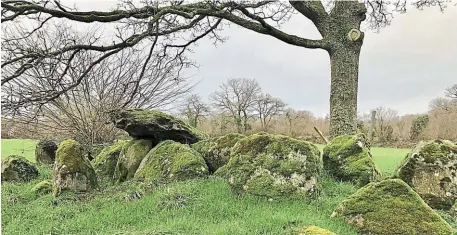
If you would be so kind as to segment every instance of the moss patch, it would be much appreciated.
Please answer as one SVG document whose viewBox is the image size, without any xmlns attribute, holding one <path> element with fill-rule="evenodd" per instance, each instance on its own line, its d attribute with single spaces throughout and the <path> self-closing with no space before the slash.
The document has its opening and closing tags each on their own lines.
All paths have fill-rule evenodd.
<svg viewBox="0 0 457 235">
<path fill-rule="evenodd" d="M 362 133 L 357 135 L 349 135 L 339 136 L 333 139 L 323 150 L 323 157 L 324 169 L 328 171 L 330 175 L 339 180 L 346 181 L 350 181 L 360 186 L 364 186 L 370 182 L 375 181 L 381 178 L 381 173 L 377 168 L 370 154 L 366 138 Z"/>
<path fill-rule="evenodd" d="M 435 235 L 452 235 L 452 228 L 432 209 L 404 182 L 398 179 L 389 179 L 378 182 L 374 182 L 369 184 L 362 188 L 342 202 L 333 212 L 332 217 L 344 217 L 348 223 L 352 224 L 358 229 L 361 234 L 371 234 L 384 235 L 397 234 L 420 235 L 424 234 Z"/>
<path fill-rule="evenodd" d="M 408 184 L 433 208 L 447 210 L 451 208 L 457 198 L 457 145 L 447 140 L 434 140 L 432 141 L 423 141 L 417 144 L 410 154 L 407 155 L 396 171 L 396 176 L 404 181 Z"/>
<path fill-rule="evenodd" d="M 118 162 L 119 156 L 123 146 L 129 141 L 121 140 L 119 141 L 118 141 L 112 145 L 103 149 L 97 157 L 95 158 L 94 163 L 94 168 L 97 174 L 100 178 L 103 178 L 112 179 L 113 177 L 117 162 Z"/>
<path fill-rule="evenodd" d="M 199 152 L 203 157 L 208 166 L 209 171 L 212 173 L 221 167 L 225 165 L 229 161 L 231 152 L 231 148 L 241 139 L 246 136 L 241 134 L 235 133 L 231 133 L 226 135 L 209 139 L 203 140 L 191 145 L 191 147 Z"/>
<path fill-rule="evenodd" d="M 317 182 L 317 177 L 321 170 L 321 164 L 320 153 L 317 147 L 311 143 L 290 138 L 285 136 L 261 133 L 249 136 L 239 140 L 232 149 L 232 154 L 228 163 L 217 170 L 215 174 L 227 178 L 232 188 L 236 192 L 247 192 L 254 195 L 264 196 L 272 198 L 286 197 L 295 198 L 302 198 L 315 195 L 319 190 L 319 186 Z"/>
<path fill-rule="evenodd" d="M 133 178 L 134 175 L 143 159 L 148 153 L 152 148 L 154 144 L 152 140 L 141 139 L 139 140 L 131 140 L 123 145 L 117 162 L 114 174 L 114 179 L 118 182 L 122 182 L 129 179 Z"/>
<path fill-rule="evenodd" d="M 311 226 L 302 228 L 298 231 L 298 235 L 338 235 L 335 233 L 331 232 L 326 229 L 321 228 L 316 226 Z"/>
<path fill-rule="evenodd" d="M 172 141 L 173 140 L 168 140 L 162 142 L 151 150 L 142 161 L 135 175 L 135 179 L 140 179 L 149 181 L 166 180 L 166 181 L 173 180 L 182 180 L 200 177 L 204 176 L 208 174 L 208 169 L 202 156 L 198 152 L 187 145 Z"/>
<path fill-rule="evenodd" d="M 52 192 L 52 185 L 50 181 L 46 180 L 44 180 L 35 185 L 31 190 L 31 192 L 35 193 L 37 195 L 42 195 L 47 194 Z"/>
<path fill-rule="evenodd" d="M 56 196 L 67 190 L 74 192 L 87 192 L 93 189 L 98 188 L 98 184 L 96 174 L 88 159 L 84 157 L 84 151 L 82 146 L 78 142 L 71 140 L 66 140 L 60 143 L 56 153 L 56 158 L 53 175 L 53 194 Z"/>
</svg>

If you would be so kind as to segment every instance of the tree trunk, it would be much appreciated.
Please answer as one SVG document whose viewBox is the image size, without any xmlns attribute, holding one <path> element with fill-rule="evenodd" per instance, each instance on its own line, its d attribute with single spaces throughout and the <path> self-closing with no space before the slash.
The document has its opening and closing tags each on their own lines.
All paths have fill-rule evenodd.
<svg viewBox="0 0 457 235">
<path fill-rule="evenodd" d="M 360 53 L 360 47 L 358 48 L 340 48 L 330 54 L 331 68 L 331 82 L 330 105 L 330 136 L 333 137 L 348 134 L 355 134 L 357 129 L 356 118 L 357 120 L 357 102 L 358 80 L 359 57 Z"/>
</svg>

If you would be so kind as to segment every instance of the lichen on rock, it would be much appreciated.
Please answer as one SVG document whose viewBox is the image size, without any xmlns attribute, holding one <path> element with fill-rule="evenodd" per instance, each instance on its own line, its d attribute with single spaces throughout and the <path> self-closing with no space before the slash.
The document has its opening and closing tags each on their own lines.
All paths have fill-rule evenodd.
<svg viewBox="0 0 457 235">
<path fill-rule="evenodd" d="M 231 148 L 241 139 L 245 137 L 245 135 L 237 133 L 231 133 L 226 135 L 203 140 L 191 145 L 191 147 L 199 152 L 203 157 L 208 166 L 210 173 L 214 173 L 218 169 L 223 166 L 229 161 L 231 152 Z"/>
<path fill-rule="evenodd" d="M 378 182 L 373 182 L 360 189 L 354 194 L 345 199 L 333 212 L 332 217 L 340 217 L 344 218 L 346 222 L 355 226 L 360 234 L 366 234 L 389 235 L 393 234 L 412 235 L 420 235 L 424 234 L 431 235 L 452 235 L 452 227 L 444 220 L 431 208 L 427 205 L 413 189 L 400 179 L 388 179 Z"/>
<path fill-rule="evenodd" d="M 349 181 L 361 186 L 363 186 L 369 183 L 381 179 L 381 173 L 377 168 L 371 156 L 366 137 L 362 134 L 358 134 L 356 135 L 346 135 L 335 137 L 323 150 L 323 159 L 324 169 L 329 172 L 330 175 L 338 180 Z"/>
<path fill-rule="evenodd" d="M 319 149 L 309 142 L 294 139 L 280 135 L 273 135 L 265 133 L 258 133 L 239 140 L 232 149 L 232 153 L 229 162 L 224 166 L 218 169 L 214 174 L 227 178 L 232 188 L 235 192 L 246 192 L 255 195 L 263 196 L 271 198 L 279 198 L 283 197 L 292 198 L 302 198 L 314 196 L 320 189 L 318 182 L 318 175 L 322 169 Z"/>
<path fill-rule="evenodd" d="M 172 116 L 156 110 L 128 109 L 130 110 L 115 110 L 111 111 L 110 116 L 112 121 L 116 127 L 124 130 L 129 133 L 129 135 L 137 139 L 150 139 L 158 143 L 164 140 L 173 140 L 177 142 L 189 144 L 195 143 L 207 137 L 206 135 L 194 128 L 188 125 L 183 121 Z"/>
<path fill-rule="evenodd" d="M 56 151 L 57 149 L 57 145 L 55 142 L 47 140 L 42 140 L 36 145 L 35 152 L 35 159 L 38 164 L 54 164 Z"/>
<path fill-rule="evenodd" d="M 57 196 L 65 191 L 69 191 L 77 193 L 84 192 L 89 192 L 97 188 L 98 188 L 97 176 L 93 168 L 88 159 L 84 157 L 84 151 L 82 146 L 76 141 L 69 139 L 61 142 L 57 150 L 53 174 L 53 195 Z"/>
<path fill-rule="evenodd" d="M 120 140 L 115 143 L 105 148 L 98 154 L 94 160 L 94 168 L 99 178 L 109 179 L 113 179 L 114 173 L 119 157 L 122 148 L 128 141 L 124 140 Z"/>
<path fill-rule="evenodd" d="M 433 208 L 447 210 L 452 207 L 457 198 L 457 145 L 447 140 L 434 140 L 432 141 L 421 141 L 405 158 L 396 171 L 396 176 L 404 181 L 412 187 L 424 200 L 428 204 Z"/>
<path fill-rule="evenodd" d="M 151 181 L 160 180 L 172 181 L 177 180 L 183 180 L 201 177 L 207 175 L 208 175 L 208 168 L 201 154 L 187 145 L 170 140 L 167 140 L 160 143 L 148 153 L 141 163 L 134 177 L 136 179 Z"/>
<path fill-rule="evenodd" d="M 118 183 L 133 178 L 140 164 L 143 159 L 153 147 L 155 144 L 152 140 L 142 139 L 134 139 L 124 144 L 120 152 L 118 160 L 115 169 L 114 174 L 114 178 Z"/>
<path fill-rule="evenodd" d="M 27 160 L 20 156 L 16 155 L 12 155 L 7 157 L 2 160 L 1 169 L 2 169 L 1 174 L 1 181 L 28 181 L 32 179 L 37 178 L 39 175 L 38 169 L 31 163 Z"/>
</svg>

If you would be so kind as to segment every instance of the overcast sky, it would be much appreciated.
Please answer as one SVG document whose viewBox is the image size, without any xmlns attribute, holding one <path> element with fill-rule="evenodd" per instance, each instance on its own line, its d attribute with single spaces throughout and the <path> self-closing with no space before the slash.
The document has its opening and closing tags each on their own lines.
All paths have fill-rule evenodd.
<svg viewBox="0 0 457 235">
<path fill-rule="evenodd" d="M 394 15 L 392 24 L 378 33 L 365 29 L 365 37 L 360 59 L 358 106 L 359 112 L 366 112 L 380 105 L 398 110 L 400 114 L 427 112 L 429 100 L 443 95 L 445 88 L 457 82 L 457 6 L 450 5 L 443 14 L 435 8 L 416 10 L 411 7 L 407 13 Z M 324 50 L 295 47 L 268 36 L 258 34 L 233 25 L 221 34 L 230 37 L 227 42 L 216 47 L 207 40 L 200 40 L 190 57 L 200 65 L 199 70 L 185 71 L 187 75 L 192 75 L 193 81 L 200 81 L 195 91 L 205 99 L 223 82 L 231 78 L 247 77 L 257 79 L 264 91 L 282 99 L 292 108 L 308 110 L 319 116 L 325 116 L 329 111 L 330 77 L 330 66 L 328 54 Z M 320 36 L 312 23 L 303 16 L 295 15 L 282 27 L 285 32 L 317 40 Z M 116 1 L 85 1 L 77 1 L 77 5 L 83 9 L 102 10 L 109 6 L 115 5 Z"/>
</svg>

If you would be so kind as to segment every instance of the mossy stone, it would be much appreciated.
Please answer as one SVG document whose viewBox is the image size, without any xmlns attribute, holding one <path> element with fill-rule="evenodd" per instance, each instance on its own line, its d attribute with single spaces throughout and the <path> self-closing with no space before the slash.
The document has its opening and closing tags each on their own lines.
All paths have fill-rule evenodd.
<svg viewBox="0 0 457 235">
<path fill-rule="evenodd" d="M 44 180 L 35 185 L 31 190 L 31 192 L 35 193 L 37 195 L 42 195 L 47 194 L 52 192 L 52 185 L 50 181 L 46 180 Z"/>
<path fill-rule="evenodd" d="M 49 165 L 54 164 L 56 151 L 57 149 L 57 145 L 55 142 L 46 140 L 42 140 L 36 145 L 35 152 L 35 159 L 38 164 L 47 164 Z"/>
<path fill-rule="evenodd" d="M 133 178 L 140 164 L 143 159 L 153 147 L 155 143 L 151 140 L 143 139 L 135 139 L 129 141 L 123 145 L 119 155 L 118 161 L 117 161 L 114 173 L 114 178 L 118 183 Z"/>
<path fill-rule="evenodd" d="M 396 171 L 396 176 L 404 181 L 412 187 L 424 200 L 428 204 L 433 208 L 437 209 L 448 210 L 453 206 L 457 198 L 457 145 L 447 140 L 434 140 L 430 141 L 422 141 L 416 145 L 412 152 L 407 155 Z"/>
<path fill-rule="evenodd" d="M 203 140 L 191 145 L 192 148 L 196 150 L 202 155 L 206 162 L 210 173 L 214 173 L 218 169 L 223 166 L 229 161 L 231 152 L 231 148 L 241 139 L 245 137 L 245 135 L 237 133 L 231 133 L 226 135 Z"/>
<path fill-rule="evenodd" d="M 371 156 L 366 137 L 362 134 L 358 134 L 356 135 L 345 135 L 336 137 L 323 148 L 323 161 L 324 169 L 333 177 L 338 180 L 352 182 L 359 186 L 363 186 L 369 183 L 381 179 L 381 173 L 377 168 L 372 157 Z"/>
<path fill-rule="evenodd" d="M 298 235 L 337 235 L 337 234 L 330 231 L 326 229 L 321 228 L 316 226 L 311 226 L 307 227 L 304 227 L 298 230 Z"/>
<path fill-rule="evenodd" d="M 28 181 L 32 179 L 37 178 L 39 175 L 38 169 L 31 163 L 27 160 L 21 156 L 16 155 L 12 155 L 7 157 L 2 160 L 1 173 L 1 181 Z"/>
<path fill-rule="evenodd" d="M 240 139 L 232 149 L 232 153 L 229 162 L 224 166 L 218 169 L 214 174 L 227 178 L 233 190 L 238 193 L 245 192 L 255 195 L 271 198 L 302 198 L 315 196 L 319 192 L 318 175 L 322 169 L 322 164 L 318 148 L 310 142 L 302 141 L 279 135 L 275 135 L 264 133 L 259 133 Z"/>
<path fill-rule="evenodd" d="M 99 178 L 113 179 L 114 173 L 119 157 L 122 147 L 129 141 L 123 140 L 119 140 L 121 141 L 118 141 L 112 145 L 105 148 L 98 154 L 94 160 L 94 168 Z"/>
<path fill-rule="evenodd" d="M 116 127 L 124 130 L 129 133 L 129 135 L 137 139 L 150 139 L 158 143 L 164 140 L 173 140 L 177 142 L 189 144 L 195 143 L 208 137 L 206 135 L 197 129 L 190 126 L 183 121 L 168 114 L 155 110 L 130 109 L 128 110 L 115 110 L 111 111 L 110 116 L 112 121 Z"/>
<path fill-rule="evenodd" d="M 373 182 L 360 189 L 354 194 L 345 199 L 333 212 L 332 217 L 342 217 L 349 223 L 355 226 L 360 234 L 366 234 L 389 235 L 393 234 L 412 235 L 453 235 L 451 226 L 444 220 L 431 208 L 427 205 L 413 189 L 400 179 L 388 179 L 378 182 Z"/>
<path fill-rule="evenodd" d="M 75 193 L 88 192 L 98 188 L 98 185 L 96 173 L 88 159 L 84 157 L 84 151 L 82 146 L 74 140 L 69 139 L 60 143 L 56 153 L 56 160 L 54 165 L 53 178 L 53 195 L 56 196 L 60 195 L 63 191 L 70 191 Z"/>
<path fill-rule="evenodd" d="M 208 175 L 208 168 L 201 154 L 187 145 L 170 140 L 167 140 L 160 143 L 149 152 L 143 160 L 136 173 L 134 178 L 150 181 L 163 180 L 170 181 L 179 180 L 183 180 L 201 177 L 207 175 Z"/>
</svg>

